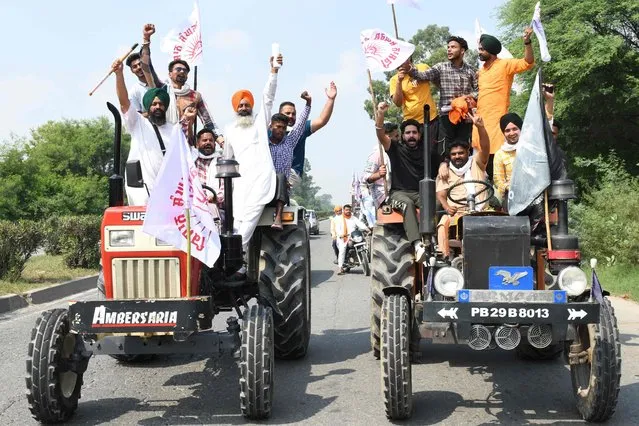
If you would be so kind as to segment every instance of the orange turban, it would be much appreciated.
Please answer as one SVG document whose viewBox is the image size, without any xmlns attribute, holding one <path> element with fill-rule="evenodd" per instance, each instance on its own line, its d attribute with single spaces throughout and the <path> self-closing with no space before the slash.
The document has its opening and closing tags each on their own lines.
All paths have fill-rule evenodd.
<svg viewBox="0 0 639 426">
<path fill-rule="evenodd" d="M 449 117 L 449 121 L 454 125 L 458 124 L 461 120 L 466 118 L 468 114 L 469 109 L 468 104 L 466 97 L 459 97 L 452 100 L 451 105 L 452 110 L 448 113 Z"/>
<path fill-rule="evenodd" d="M 252 109 L 254 105 L 254 98 L 251 92 L 247 90 L 243 89 L 238 91 L 233 94 L 232 99 L 232 105 L 235 111 L 237 112 L 240 103 L 242 99 L 247 99 L 249 102 L 251 106 Z"/>
</svg>

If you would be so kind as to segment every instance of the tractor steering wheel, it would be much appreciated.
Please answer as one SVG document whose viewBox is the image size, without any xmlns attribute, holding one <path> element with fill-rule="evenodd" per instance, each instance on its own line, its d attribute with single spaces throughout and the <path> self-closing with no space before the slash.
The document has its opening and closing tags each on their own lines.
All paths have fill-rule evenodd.
<svg viewBox="0 0 639 426">
<path fill-rule="evenodd" d="M 455 199 L 451 197 L 452 190 L 457 187 L 468 183 L 475 184 L 480 184 L 484 186 L 484 188 L 474 194 L 475 199 L 480 195 L 487 191 L 488 195 L 485 199 L 478 202 L 475 202 L 475 206 L 477 206 L 487 202 L 491 198 L 494 196 L 494 187 L 488 182 L 481 180 L 462 180 L 455 183 L 448 188 L 447 193 L 447 199 L 453 202 L 464 206 L 468 204 L 468 199 Z"/>
</svg>

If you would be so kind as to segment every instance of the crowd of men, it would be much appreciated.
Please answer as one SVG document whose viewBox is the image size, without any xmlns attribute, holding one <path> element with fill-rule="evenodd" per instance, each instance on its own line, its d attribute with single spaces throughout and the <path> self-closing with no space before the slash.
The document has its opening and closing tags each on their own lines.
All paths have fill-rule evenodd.
<svg viewBox="0 0 639 426">
<path fill-rule="evenodd" d="M 437 201 L 443 214 L 437 226 L 437 249 L 442 256 L 449 256 L 448 229 L 450 222 L 469 212 L 466 204 L 452 202 L 448 197 L 449 188 L 453 199 L 466 200 L 469 194 L 476 195 L 476 208 L 480 210 L 488 207 L 507 209 L 508 193 L 513 165 L 523 121 L 517 114 L 508 112 L 514 75 L 530 70 L 535 65 L 531 39 L 532 29 L 527 27 L 523 34 L 524 58 L 502 59 L 498 57 L 502 49 L 500 41 L 492 35 L 482 34 L 478 44 L 479 58 L 484 64 L 477 70 L 464 60 L 469 45 L 463 38 L 454 36 L 447 40 L 447 61 L 429 66 L 425 64 L 414 64 L 411 57 L 399 67 L 389 83 L 392 102 L 403 111 L 403 121 L 399 127 L 383 120 L 389 107 L 384 101 L 378 105 L 374 115 L 377 138 L 383 150 L 376 144 L 366 162 L 362 180 L 362 215 L 370 226 L 374 225 L 377 209 L 384 204 L 403 214 L 403 223 L 407 238 L 413 244 L 416 262 L 424 261 L 426 253 L 419 231 L 416 209 L 421 207 L 418 182 L 424 177 L 424 148 L 431 151 L 431 177 L 436 180 Z M 559 122 L 553 119 L 554 94 L 552 85 L 544 85 L 545 106 L 555 140 L 560 128 Z M 497 197 L 488 201 L 485 184 L 462 184 L 471 180 L 484 182 L 496 188 Z M 428 120 L 431 138 L 425 147 L 422 136 L 424 120 Z M 439 103 L 435 106 L 431 93 L 431 82 L 439 88 Z M 424 117 L 424 105 L 430 105 L 430 117 Z"/>
<path fill-rule="evenodd" d="M 190 88 L 188 81 L 190 66 L 186 61 L 178 59 L 168 63 L 168 79 L 161 80 L 152 64 L 150 44 L 156 27 L 151 23 L 143 26 L 143 42 L 139 53 L 130 54 L 125 63 L 138 80 L 130 90 L 126 85 L 123 72 L 124 64 L 118 59 L 112 65 L 116 78 L 116 91 L 126 129 L 131 135 L 131 145 L 127 162 L 139 161 L 145 188 L 126 186 L 128 205 L 145 205 L 153 188 L 174 130 L 183 131 L 189 144 L 201 183 L 213 189 L 208 199 L 212 215 L 219 220 L 224 220 L 224 190 L 222 181 L 215 178 L 217 158 L 234 158 L 239 164 L 240 177 L 234 180 L 233 196 L 234 208 L 234 231 L 241 235 L 246 249 L 264 209 L 268 204 L 275 207 L 272 229 L 282 230 L 282 210 L 288 202 L 291 188 L 298 184 L 303 173 L 306 139 L 327 124 L 331 117 L 337 92 L 336 86 L 332 81 L 326 91 L 326 102 L 318 118 L 310 120 L 311 97 L 305 90 L 300 96 L 306 103 L 299 117 L 294 103 L 289 101 L 282 102 L 277 113 L 271 114 L 276 94 L 278 73 L 283 64 L 283 55 L 269 58 L 270 70 L 265 88 L 259 101 L 259 112 L 253 112 L 258 106 L 251 91 L 243 89 L 234 93 L 230 102 L 236 119 L 220 130 L 200 93 Z M 243 267 L 234 275 L 233 279 L 242 279 L 247 270 Z M 201 130 L 194 134 L 196 121 L 199 117 L 202 125 Z"/>
</svg>

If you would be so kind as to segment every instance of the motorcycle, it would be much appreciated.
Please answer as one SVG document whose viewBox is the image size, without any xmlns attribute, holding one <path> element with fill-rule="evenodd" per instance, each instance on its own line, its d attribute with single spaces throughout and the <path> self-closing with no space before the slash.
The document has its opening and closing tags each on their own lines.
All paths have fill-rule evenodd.
<svg viewBox="0 0 639 426">
<path fill-rule="evenodd" d="M 350 235 L 347 244 L 345 259 L 343 267 L 344 271 L 348 272 L 352 268 L 361 266 L 365 275 L 370 276 L 371 272 L 369 260 L 370 258 L 368 244 L 367 240 L 361 230 L 355 229 Z"/>
</svg>

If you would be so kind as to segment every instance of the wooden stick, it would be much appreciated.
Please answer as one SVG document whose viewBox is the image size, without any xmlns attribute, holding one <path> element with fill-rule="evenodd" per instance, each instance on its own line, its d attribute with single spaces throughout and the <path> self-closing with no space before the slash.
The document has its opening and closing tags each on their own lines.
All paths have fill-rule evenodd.
<svg viewBox="0 0 639 426">
<path fill-rule="evenodd" d="M 113 70 L 110 70 L 109 72 L 96 86 L 89 94 L 89 96 L 92 96 L 97 90 L 106 80 L 113 72 Z M 127 53 L 123 55 L 120 59 L 121 62 L 124 62 L 129 55 L 137 48 L 138 44 L 139 43 L 135 43 Z"/>
<path fill-rule="evenodd" d="M 397 22 L 395 9 L 394 4 L 391 4 L 392 12 L 393 16 L 393 20 L 395 33 L 395 36 L 398 40 L 399 38 L 398 31 L 398 27 Z"/>
<path fill-rule="evenodd" d="M 544 207 L 545 223 L 547 235 L 547 246 L 549 251 L 552 251 L 552 245 L 550 227 L 549 216 L 548 195 L 547 190 L 545 190 L 544 195 Z"/>
<path fill-rule="evenodd" d="M 369 69 L 367 69 L 368 79 L 369 85 L 369 89 L 371 93 L 373 110 L 373 117 L 376 122 L 377 110 L 376 101 L 373 89 L 372 78 L 371 73 Z M 384 151 L 382 144 L 378 142 L 379 153 L 380 161 L 380 166 L 385 166 Z M 384 183 L 384 192 L 385 198 L 388 194 L 388 185 L 387 181 L 386 176 L 383 177 Z"/>
<path fill-rule="evenodd" d="M 187 207 L 185 211 L 187 234 L 186 271 L 186 298 L 191 297 L 191 230 L 190 215 L 190 211 Z"/>
</svg>

